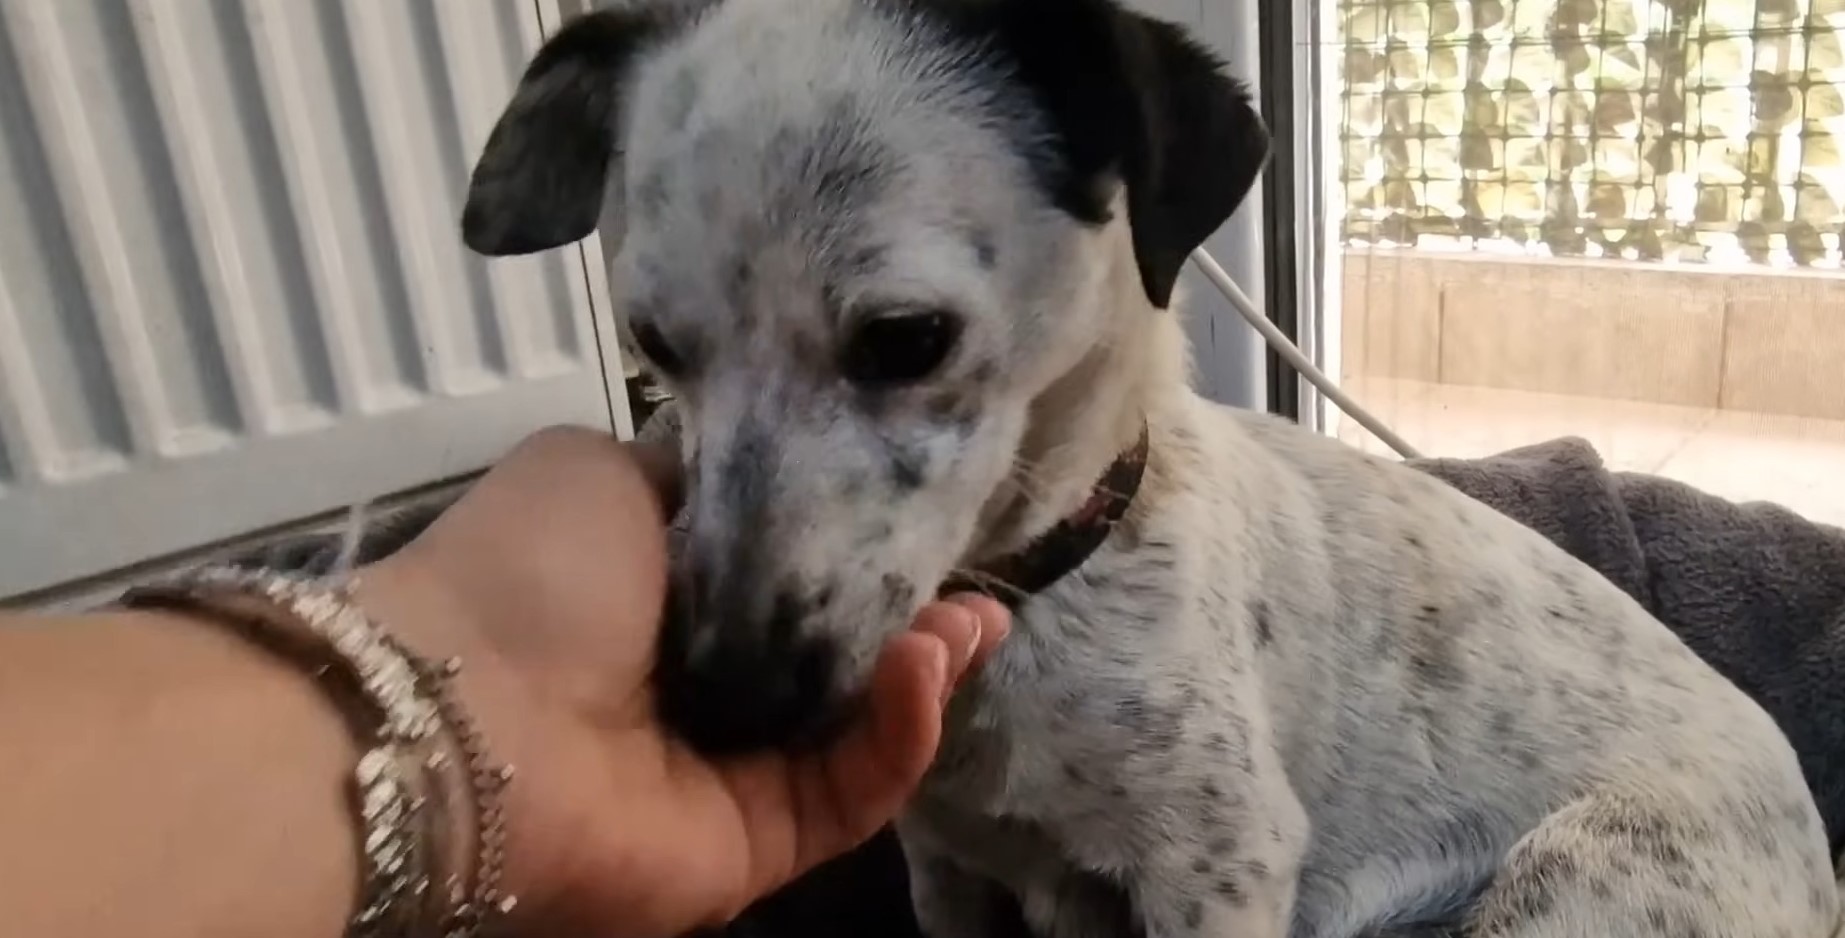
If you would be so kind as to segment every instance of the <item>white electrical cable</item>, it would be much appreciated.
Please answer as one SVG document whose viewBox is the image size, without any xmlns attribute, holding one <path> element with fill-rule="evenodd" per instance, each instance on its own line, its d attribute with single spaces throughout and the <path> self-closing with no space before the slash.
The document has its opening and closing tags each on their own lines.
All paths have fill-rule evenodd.
<svg viewBox="0 0 1845 938">
<path fill-rule="evenodd" d="M 1398 435 L 1354 401 L 1310 361 L 1306 355 L 1272 322 L 1255 305 L 1209 253 L 1199 247 L 1189 256 L 1192 261 L 1235 308 L 1284 360 L 1337 406 L 1405 459 L 1419 458 L 1420 454 Z"/>
</svg>

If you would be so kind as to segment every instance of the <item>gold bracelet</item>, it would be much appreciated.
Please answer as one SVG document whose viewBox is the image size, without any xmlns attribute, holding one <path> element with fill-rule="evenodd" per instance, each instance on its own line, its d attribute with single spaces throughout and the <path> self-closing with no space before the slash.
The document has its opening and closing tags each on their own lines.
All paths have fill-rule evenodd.
<svg viewBox="0 0 1845 938">
<path fill-rule="evenodd" d="M 358 721 L 363 753 L 354 771 L 362 875 L 361 904 L 348 923 L 349 938 L 474 938 L 491 928 L 517 901 L 501 891 L 505 834 L 502 792 L 512 777 L 512 766 L 494 766 L 480 733 L 454 693 L 453 680 L 462 665 L 457 658 L 435 665 L 412 652 L 359 609 L 350 589 L 271 572 L 209 566 L 128 591 L 120 601 L 126 607 L 193 612 L 224 622 L 336 685 L 329 693 Z M 456 801 L 470 817 L 465 827 L 455 823 Z"/>
</svg>

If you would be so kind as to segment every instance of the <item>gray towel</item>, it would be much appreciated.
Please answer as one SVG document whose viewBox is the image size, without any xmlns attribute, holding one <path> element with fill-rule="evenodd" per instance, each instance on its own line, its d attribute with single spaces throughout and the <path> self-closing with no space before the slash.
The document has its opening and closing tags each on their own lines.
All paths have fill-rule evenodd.
<svg viewBox="0 0 1845 938">
<path fill-rule="evenodd" d="M 1609 472 L 1594 449 L 1584 439 L 1564 438 L 1479 459 L 1421 459 L 1409 463 L 1541 533 L 1634 596 L 1699 655 L 1762 705 L 1790 737 L 1820 808 L 1835 856 L 1845 844 L 1845 530 L 1811 522 L 1780 506 L 1762 502 L 1738 504 L 1658 476 Z"/>
</svg>

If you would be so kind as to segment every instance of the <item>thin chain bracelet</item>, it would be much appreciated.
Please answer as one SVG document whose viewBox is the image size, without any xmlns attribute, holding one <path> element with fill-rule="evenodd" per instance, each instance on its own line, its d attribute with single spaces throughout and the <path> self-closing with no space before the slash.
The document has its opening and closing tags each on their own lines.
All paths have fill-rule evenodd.
<svg viewBox="0 0 1845 938">
<path fill-rule="evenodd" d="M 502 793 L 513 777 L 512 766 L 495 766 L 480 731 L 460 703 L 452 684 L 463 663 L 454 658 L 435 666 L 407 647 L 362 612 L 352 596 L 353 582 L 335 586 L 272 572 L 210 566 L 125 593 L 123 606 L 199 612 L 236 626 L 240 633 L 307 665 L 314 675 L 340 684 L 339 704 L 358 705 L 367 721 L 364 753 L 353 771 L 363 864 L 360 906 L 348 923 L 348 938 L 474 938 L 491 929 L 516 901 L 501 891 L 505 835 Z M 450 787 L 464 792 L 471 823 L 462 829 L 451 815 Z M 455 846 L 457 831 L 466 831 L 472 862 Z"/>
<path fill-rule="evenodd" d="M 474 865 L 471 890 L 461 872 L 451 873 L 441 885 L 451 915 L 443 938 L 466 938 L 481 931 L 495 918 L 510 913 L 517 904 L 516 896 L 502 893 L 505 831 L 502 792 L 515 776 L 512 765 L 495 765 L 488 753 L 485 741 L 458 701 L 453 685 L 463 666 L 460 658 L 450 658 L 436 667 L 393 642 L 416 666 L 420 678 L 431 688 L 433 700 L 459 751 L 462 763 L 455 767 L 464 774 L 472 803 L 469 808 L 475 820 Z M 448 755 L 436 751 L 425 760 L 427 769 L 436 773 L 450 768 Z M 347 589 L 357 588 L 354 581 Z"/>
</svg>

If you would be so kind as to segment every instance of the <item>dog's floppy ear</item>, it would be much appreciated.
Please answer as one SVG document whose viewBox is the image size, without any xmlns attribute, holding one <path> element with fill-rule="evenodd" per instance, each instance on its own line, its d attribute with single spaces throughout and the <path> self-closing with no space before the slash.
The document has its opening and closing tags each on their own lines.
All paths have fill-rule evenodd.
<svg viewBox="0 0 1845 938">
<path fill-rule="evenodd" d="M 620 111 L 632 67 L 640 56 L 679 30 L 716 0 L 652 0 L 587 14 L 570 21 L 542 46 L 526 69 L 509 104 L 491 132 L 472 175 L 461 222 L 464 244 L 486 256 L 522 255 L 553 248 L 585 238 L 596 228 L 606 189 L 620 154 Z"/>
<path fill-rule="evenodd" d="M 1145 135 L 1142 149 L 1126 161 L 1129 212 L 1136 254 L 1145 289 L 1156 307 L 1168 307 L 1180 272 L 1191 252 L 1222 226 L 1255 185 L 1269 155 L 1270 137 L 1245 85 L 1227 76 L 1220 61 L 1175 26 L 1130 13 L 1123 41 L 1125 76 L 1136 93 Z"/>
<path fill-rule="evenodd" d="M 1061 206 L 1088 220 L 1106 219 L 1110 176 L 1125 184 L 1133 242 L 1146 293 L 1156 307 L 1167 308 L 1187 256 L 1226 221 L 1254 185 L 1268 157 L 1269 136 L 1245 85 L 1229 77 L 1221 60 L 1176 25 L 1127 10 L 1115 0 L 959 0 L 1003 10 L 1003 44 L 1058 134 L 1065 174 L 1054 182 Z"/>
</svg>

